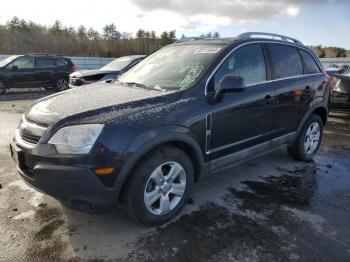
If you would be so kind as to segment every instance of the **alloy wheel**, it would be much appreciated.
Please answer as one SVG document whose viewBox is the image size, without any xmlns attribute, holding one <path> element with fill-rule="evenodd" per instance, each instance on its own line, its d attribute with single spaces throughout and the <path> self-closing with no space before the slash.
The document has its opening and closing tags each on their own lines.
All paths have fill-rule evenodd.
<svg viewBox="0 0 350 262">
<path fill-rule="evenodd" d="M 6 91 L 6 87 L 4 82 L 1 80 L 0 81 L 0 94 L 2 94 Z"/>
<path fill-rule="evenodd" d="M 144 191 L 144 202 L 146 207 L 149 212 L 155 215 L 163 215 L 167 214 L 176 208 L 182 199 L 185 193 L 186 189 L 186 173 L 183 167 L 179 163 L 175 162 L 167 162 L 160 165 L 153 171 L 146 184 Z"/>
<path fill-rule="evenodd" d="M 60 91 L 64 90 L 68 88 L 68 83 L 67 79 L 63 78 L 62 78 L 58 80 L 56 84 L 56 89 Z"/>
<path fill-rule="evenodd" d="M 319 144 L 321 132 L 321 128 L 318 122 L 313 122 L 309 127 L 306 133 L 305 139 L 304 142 L 304 148 L 306 153 L 310 155 L 311 154 L 315 151 Z"/>
</svg>

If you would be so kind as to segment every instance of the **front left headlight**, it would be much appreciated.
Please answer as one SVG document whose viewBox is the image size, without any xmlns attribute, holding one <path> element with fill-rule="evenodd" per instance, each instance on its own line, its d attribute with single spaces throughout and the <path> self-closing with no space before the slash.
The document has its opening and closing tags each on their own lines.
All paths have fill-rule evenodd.
<svg viewBox="0 0 350 262">
<path fill-rule="evenodd" d="M 64 127 L 58 130 L 50 139 L 47 143 L 54 145 L 58 153 L 65 154 L 88 154 L 96 141 L 102 130 L 104 125 L 102 124 L 85 124 L 83 125 L 77 125 Z"/>
</svg>

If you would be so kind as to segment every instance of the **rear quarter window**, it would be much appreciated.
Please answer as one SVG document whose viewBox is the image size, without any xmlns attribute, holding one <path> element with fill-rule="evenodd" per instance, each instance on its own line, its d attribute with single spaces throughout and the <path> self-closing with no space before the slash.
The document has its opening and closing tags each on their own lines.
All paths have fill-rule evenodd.
<svg viewBox="0 0 350 262">
<path fill-rule="evenodd" d="M 301 75 L 303 75 L 303 68 L 301 58 L 296 48 L 291 46 L 278 44 L 269 44 L 268 47 L 270 55 L 273 71 L 273 78 L 276 79 L 291 77 Z"/>
<path fill-rule="evenodd" d="M 63 66 L 67 64 L 67 60 L 66 62 L 63 58 L 56 58 L 55 60 L 56 66 Z"/>
<path fill-rule="evenodd" d="M 53 67 L 54 65 L 54 59 L 49 57 L 35 57 L 35 67 L 42 68 Z"/>
<path fill-rule="evenodd" d="M 311 74 L 320 73 L 321 71 L 319 67 L 313 57 L 308 53 L 306 51 L 300 50 L 300 52 L 302 56 L 304 63 L 306 71 L 307 74 Z"/>
</svg>

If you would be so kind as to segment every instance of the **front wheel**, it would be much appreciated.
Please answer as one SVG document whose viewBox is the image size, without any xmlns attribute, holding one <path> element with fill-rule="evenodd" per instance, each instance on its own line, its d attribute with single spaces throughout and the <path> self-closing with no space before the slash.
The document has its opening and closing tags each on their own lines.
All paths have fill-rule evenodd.
<svg viewBox="0 0 350 262">
<path fill-rule="evenodd" d="M 6 91 L 6 85 L 4 81 L 5 80 L 0 79 L 0 95 L 5 93 Z"/>
<path fill-rule="evenodd" d="M 194 179 L 193 168 L 191 161 L 187 155 L 181 150 L 171 146 L 163 147 L 153 151 L 144 158 L 138 165 L 128 180 L 123 193 L 122 200 L 128 214 L 137 221 L 147 225 L 155 225 L 165 223 L 177 215 L 183 207 L 188 199 Z"/>
<path fill-rule="evenodd" d="M 69 89 L 69 84 L 68 79 L 69 78 L 61 76 L 63 77 L 57 77 L 59 78 L 55 79 L 54 84 L 54 86 L 53 84 L 55 90 L 58 91 L 63 91 L 67 89 Z"/>
<path fill-rule="evenodd" d="M 294 158 L 298 160 L 305 161 L 310 161 L 317 152 L 321 144 L 323 136 L 323 122 L 320 116 L 313 113 L 305 123 L 296 141 L 293 146 L 287 148 L 290 155 Z"/>
</svg>

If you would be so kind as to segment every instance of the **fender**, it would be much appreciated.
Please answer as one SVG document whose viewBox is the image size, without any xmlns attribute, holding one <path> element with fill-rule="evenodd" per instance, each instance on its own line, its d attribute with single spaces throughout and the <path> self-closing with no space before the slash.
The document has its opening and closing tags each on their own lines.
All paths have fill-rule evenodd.
<svg viewBox="0 0 350 262">
<path fill-rule="evenodd" d="M 320 97 L 318 98 L 317 98 L 311 102 L 308 109 L 298 127 L 297 132 L 296 138 L 298 137 L 305 123 L 312 113 L 316 110 L 320 108 L 324 109 L 326 112 L 326 116 L 328 119 L 328 108 L 327 101 L 324 99 Z"/>
<path fill-rule="evenodd" d="M 148 152 L 160 145 L 169 142 L 181 142 L 186 144 L 191 147 L 196 157 L 197 165 L 199 168 L 198 172 L 198 176 L 201 176 L 209 171 L 208 166 L 204 163 L 203 152 L 197 141 L 199 141 L 196 135 L 190 130 L 182 126 L 172 125 L 167 125 L 147 132 L 142 134 L 136 138 L 133 142 L 126 150 L 126 154 L 131 154 L 118 174 L 114 185 L 117 195 L 119 195 L 123 188 L 124 184 L 132 169 L 141 158 Z"/>
<path fill-rule="evenodd" d="M 69 74 L 62 72 L 54 72 L 52 76 L 52 82 L 54 83 L 55 80 L 59 77 L 63 76 L 69 78 Z"/>
</svg>

